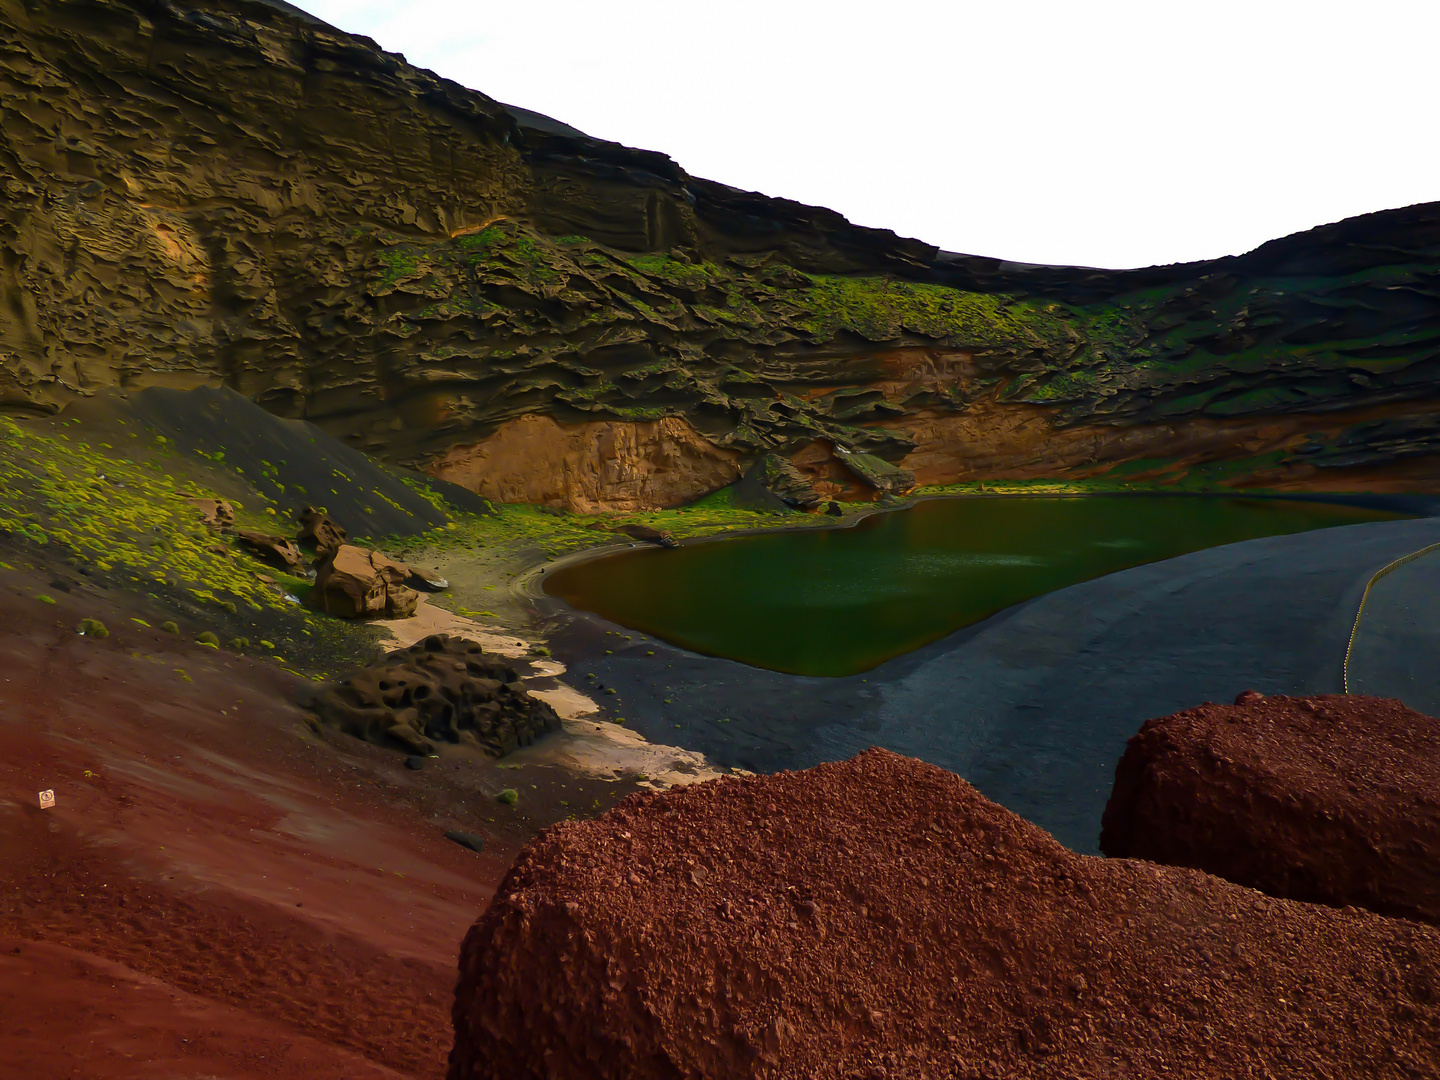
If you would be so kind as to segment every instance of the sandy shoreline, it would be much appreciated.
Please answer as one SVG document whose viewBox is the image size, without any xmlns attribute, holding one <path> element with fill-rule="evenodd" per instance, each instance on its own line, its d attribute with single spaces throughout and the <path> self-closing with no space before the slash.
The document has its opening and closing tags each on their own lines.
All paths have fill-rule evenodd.
<svg viewBox="0 0 1440 1080">
<path fill-rule="evenodd" d="M 1078 850 L 1093 851 L 1100 804 L 1124 743 L 1145 719 L 1207 700 L 1226 700 L 1251 684 L 1273 693 L 1323 693 L 1339 687 L 1295 657 L 1327 655 L 1346 617 L 1354 580 L 1373 571 L 1371 551 L 1407 550 L 1402 536 L 1428 536 L 1440 519 L 1333 528 L 1230 545 L 1120 572 L 1031 600 L 860 675 L 832 678 L 786 675 L 684 650 L 568 606 L 543 591 L 548 573 L 631 549 L 634 542 L 610 542 L 554 559 L 532 549 L 509 554 L 426 551 L 424 557 L 453 583 L 447 602 L 463 608 L 488 604 L 497 619 L 494 626 L 424 603 L 415 619 L 381 624 L 402 646 L 433 632 L 456 633 L 529 667 L 526 682 L 566 720 L 565 734 L 527 752 L 594 778 L 643 771 L 657 787 L 725 774 L 806 767 L 880 745 L 951 768 Z M 1213 596 L 1230 596 L 1234 611 L 1268 612 L 1303 579 L 1327 599 L 1299 605 L 1293 619 L 1273 625 L 1274 640 L 1240 631 L 1212 644 L 1186 626 L 1234 627 L 1235 617 L 1214 613 Z M 1416 512 L 1440 508 L 1440 498 L 1316 493 L 1280 496 Z M 1128 704 L 1116 716 L 1073 699 L 1066 686 Z M 686 546 L 775 530 L 757 528 L 687 539 Z M 804 528 L 851 528 L 884 508 Z M 1054 498 L 1054 493 L 923 496 L 923 498 Z M 1390 543 L 1367 531 L 1400 526 Z M 1196 497 L 1244 498 L 1246 493 L 1190 493 Z M 531 651 L 539 644 L 554 654 L 543 658 Z M 1123 647 L 1103 636 L 1124 633 Z M 1192 591 L 1197 574 L 1207 585 Z"/>
<path fill-rule="evenodd" d="M 1144 721 L 1207 701 L 1228 701 L 1245 688 L 1290 695 L 1340 692 L 1340 664 L 1360 593 L 1371 572 L 1398 556 L 1440 539 L 1440 517 L 1343 526 L 1228 545 L 1126 570 L 1036 598 L 860 675 L 832 679 L 787 675 L 681 650 L 634 631 L 624 631 L 552 599 L 550 646 L 567 663 L 617 691 L 612 699 L 640 734 L 696 749 L 714 764 L 765 773 L 843 759 L 875 744 L 957 771 L 988 795 L 1082 852 L 1096 851 L 1100 814 L 1124 744 Z"/>
</svg>

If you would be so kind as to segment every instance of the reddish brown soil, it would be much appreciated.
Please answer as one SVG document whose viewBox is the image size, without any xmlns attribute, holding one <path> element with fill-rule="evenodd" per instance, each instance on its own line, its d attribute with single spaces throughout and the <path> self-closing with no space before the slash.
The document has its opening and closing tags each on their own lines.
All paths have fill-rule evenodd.
<svg viewBox="0 0 1440 1080">
<path fill-rule="evenodd" d="M 1264 697 L 1249 691 L 1232 706 L 1210 704 L 1146 723 L 1127 745 L 1104 818 L 1100 845 L 1105 854 L 1198 868 L 1276 896 L 1338 906 L 1355 905 L 1388 915 L 1440 923 L 1440 720 L 1410 711 L 1399 700 L 1340 695 L 1306 698 Z"/>
<path fill-rule="evenodd" d="M 479 753 L 452 746 L 418 772 L 405 770 L 402 756 L 329 731 L 316 735 L 292 700 L 302 683 L 276 668 L 138 626 L 106 593 L 83 584 L 65 593 L 47 584 L 49 575 L 20 568 L 0 575 L 0 1077 L 80 1076 L 90 1080 L 166 1076 L 351 1078 L 392 1076 L 439 1077 L 452 1040 L 450 1018 L 458 944 L 522 843 L 551 821 L 602 796 L 535 764 L 499 771 Z M 454 827 L 488 837 L 480 856 L 443 838 Z M 81 617 L 99 617 L 111 630 L 103 641 L 73 632 Z M 525 792 L 518 808 L 498 807 L 492 794 L 504 786 Z M 55 789 L 56 807 L 40 810 L 37 791 Z"/>
<path fill-rule="evenodd" d="M 1440 1076 L 1440 930 L 1418 923 L 1270 898 L 1192 870 L 1081 856 L 981 796 L 953 773 L 874 749 L 848 762 L 759 778 L 728 778 L 661 795 L 633 796 L 599 821 L 560 824 L 525 851 L 463 946 L 450 1080 L 687 1077 L 979 1077 L 1408 1078 Z"/>
</svg>

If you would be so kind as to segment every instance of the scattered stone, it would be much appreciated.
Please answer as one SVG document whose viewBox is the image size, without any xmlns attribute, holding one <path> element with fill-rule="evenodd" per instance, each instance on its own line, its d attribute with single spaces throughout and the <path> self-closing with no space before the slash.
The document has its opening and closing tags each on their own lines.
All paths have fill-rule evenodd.
<svg viewBox="0 0 1440 1080">
<path fill-rule="evenodd" d="M 496 797 L 498 802 L 505 805 L 515 805 L 518 801 L 518 792 L 514 789 L 507 788 L 499 792 Z"/>
<path fill-rule="evenodd" d="M 532 742 L 561 725 L 552 707 L 528 693 L 513 667 L 500 658 L 485 654 L 480 644 L 444 635 L 431 635 L 407 649 L 398 650 L 321 691 L 309 706 L 322 720 L 360 738 L 377 743 L 396 742 L 415 754 L 432 754 L 435 740 L 470 743 L 498 758 Z"/>
<path fill-rule="evenodd" d="M 432 592 L 445 590 L 449 588 L 449 581 L 439 575 L 438 571 L 425 571 L 408 564 L 399 564 L 405 566 L 409 571 L 409 575 L 406 580 L 406 585 L 413 589 Z"/>
<path fill-rule="evenodd" d="M 1391 916 L 1440 924 L 1440 720 L 1411 711 L 1398 700 L 1358 696 L 1267 697 L 1248 690 L 1231 706 L 1210 704 L 1147 722 L 1127 744 L 1103 818 L 1100 847 L 1108 856 L 1197 868 L 1271 895 L 1338 907 L 1352 905 Z"/>
<path fill-rule="evenodd" d="M 161 630 L 168 633 L 177 635 L 181 632 L 176 622 L 167 620 L 160 625 Z"/>
<path fill-rule="evenodd" d="M 405 763 L 405 768 L 418 771 L 423 768 L 426 760 L 424 756 L 416 755 L 406 756 Z"/>
<path fill-rule="evenodd" d="M 526 847 L 461 947 L 448 1080 L 541 1076 L 557 1080 L 658 1080 L 662 1077 L 887 1078 L 909 1080 L 1101 1077 L 1361 1077 L 1393 1080 L 1432 1075 L 1440 1033 L 1440 929 L 1409 921 L 1274 899 L 1196 871 L 1078 855 L 937 767 L 874 749 L 848 761 L 761 777 L 726 777 L 666 792 L 633 794 L 598 820 L 558 823 Z"/>
<path fill-rule="evenodd" d="M 337 549 L 327 552 L 316 565 L 316 577 L 310 593 L 310 603 L 328 614 L 349 618 L 381 615 L 392 618 L 407 618 L 413 615 L 418 603 L 418 594 L 404 584 L 410 576 L 410 568 L 376 552 L 349 545 L 341 545 Z"/>
<path fill-rule="evenodd" d="M 678 542 L 669 532 L 656 529 L 643 524 L 633 523 L 613 527 L 611 531 L 623 534 L 637 540 L 653 543 L 666 548 L 674 548 L 679 546 Z"/>
<path fill-rule="evenodd" d="M 835 449 L 838 459 L 856 476 L 884 495 L 900 496 L 912 490 L 916 487 L 916 478 L 914 473 L 893 464 L 873 454 L 853 452 L 837 445 Z"/>
<path fill-rule="evenodd" d="M 196 638 L 197 643 L 215 648 L 219 648 L 219 640 L 217 635 L 211 631 L 202 631 Z"/>
<path fill-rule="evenodd" d="M 323 508 L 305 507 L 298 513 L 297 518 L 300 527 L 297 539 L 300 544 L 313 545 L 318 555 L 322 556 L 338 549 L 347 542 L 348 532 L 330 517 Z"/>
<path fill-rule="evenodd" d="M 283 570 L 294 571 L 301 567 L 304 561 L 304 556 L 297 546 L 287 538 L 254 530 L 240 529 L 235 534 L 243 546 L 263 560 Z"/>
<path fill-rule="evenodd" d="M 485 842 L 484 838 L 472 833 L 460 830 L 452 829 L 444 833 L 444 837 L 478 854 L 483 853 Z"/>
<path fill-rule="evenodd" d="M 256 574 L 256 580 L 263 584 L 270 585 L 276 584 L 276 579 L 270 575 L 264 574 Z"/>
<path fill-rule="evenodd" d="M 80 622 L 77 632 L 84 636 L 103 639 L 109 637 L 109 632 L 103 622 L 97 619 L 85 618 Z"/>
<path fill-rule="evenodd" d="M 236 520 L 235 508 L 228 500 L 196 497 L 192 496 L 181 496 L 191 502 L 201 514 L 204 525 L 217 530 L 226 530 L 234 527 Z"/>
</svg>

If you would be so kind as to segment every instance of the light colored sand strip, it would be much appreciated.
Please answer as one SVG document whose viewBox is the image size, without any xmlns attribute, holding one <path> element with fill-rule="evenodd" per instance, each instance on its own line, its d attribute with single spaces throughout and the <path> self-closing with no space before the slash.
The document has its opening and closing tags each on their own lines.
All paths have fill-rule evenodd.
<svg viewBox="0 0 1440 1080">
<path fill-rule="evenodd" d="M 527 655 L 532 644 L 514 636 L 497 633 L 472 620 L 428 604 L 422 596 L 414 616 L 408 619 L 376 620 L 372 624 L 380 627 L 395 639 L 395 648 L 406 648 L 432 634 L 448 634 L 476 642 L 489 651 L 508 658 L 517 658 Z"/>
<path fill-rule="evenodd" d="M 728 774 L 715 768 L 700 753 L 677 747 L 653 744 L 623 725 L 587 719 L 600 711 L 594 699 L 563 683 L 549 689 L 534 689 L 530 693 L 551 705 L 564 723 L 564 732 L 518 752 L 507 760 L 555 764 L 580 774 L 618 781 L 642 772 L 646 778 L 636 786 L 659 790 Z M 426 603 L 423 596 L 414 616 L 408 619 L 375 621 L 395 640 L 394 648 L 405 648 L 432 634 L 443 633 L 474 641 L 490 652 L 513 659 L 528 656 L 532 643 L 512 636 L 499 634 L 472 620 Z M 559 676 L 566 671 L 565 665 L 553 659 L 531 659 L 532 678 Z"/>
</svg>

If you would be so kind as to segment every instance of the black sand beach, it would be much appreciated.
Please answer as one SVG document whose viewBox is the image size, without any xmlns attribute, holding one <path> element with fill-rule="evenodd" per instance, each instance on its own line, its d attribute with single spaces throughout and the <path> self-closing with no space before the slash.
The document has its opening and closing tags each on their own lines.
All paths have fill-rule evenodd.
<svg viewBox="0 0 1440 1080">
<path fill-rule="evenodd" d="M 1440 540 L 1440 517 L 1347 526 L 1227 545 L 1124 571 L 1040 597 L 861 675 L 834 679 L 789 676 L 679 650 L 549 600 L 538 602 L 549 621 L 550 644 L 578 687 L 602 687 L 597 700 L 650 740 L 699 750 L 717 764 L 762 772 L 803 768 L 878 745 L 957 771 L 988 796 L 1044 828 L 1077 852 L 1096 852 L 1100 818 L 1124 744 L 1144 720 L 1208 701 L 1228 701 L 1245 688 L 1290 695 L 1340 692 L 1343 656 L 1359 600 L 1370 575 L 1393 559 Z"/>
</svg>

